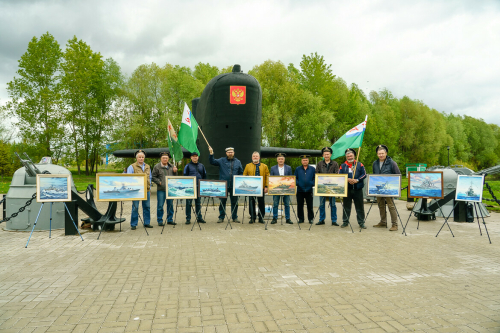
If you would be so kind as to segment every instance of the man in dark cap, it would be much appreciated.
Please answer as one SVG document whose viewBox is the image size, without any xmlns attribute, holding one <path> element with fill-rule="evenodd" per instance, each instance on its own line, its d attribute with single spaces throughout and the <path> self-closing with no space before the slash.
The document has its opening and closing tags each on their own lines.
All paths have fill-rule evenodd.
<svg viewBox="0 0 500 333">
<path fill-rule="evenodd" d="M 373 162 L 373 173 L 376 174 L 401 174 L 401 173 L 396 162 L 392 160 L 392 158 L 388 156 L 388 147 L 385 145 L 378 145 L 376 148 L 376 152 L 379 159 Z M 387 214 L 385 205 L 389 206 L 389 210 L 391 217 L 392 227 L 388 230 L 393 231 L 397 231 L 398 229 L 397 213 L 393 198 L 387 197 L 377 197 L 377 201 L 380 213 L 381 221 L 373 227 L 380 228 L 387 228 Z"/>
<path fill-rule="evenodd" d="M 215 159 L 213 155 L 213 151 L 212 147 L 209 147 L 209 151 L 210 155 L 209 158 L 210 164 L 214 165 L 219 167 L 219 180 L 227 180 L 227 192 L 230 197 L 231 205 L 231 209 L 233 222 L 239 223 L 237 214 L 238 206 L 238 197 L 233 195 L 233 176 L 243 174 L 243 168 L 241 163 L 238 159 L 234 157 L 234 148 L 230 147 L 226 148 L 226 157 Z M 224 210 L 226 206 L 227 198 L 220 198 L 219 214 L 219 218 L 218 223 L 223 223 L 226 215 Z"/>
<path fill-rule="evenodd" d="M 366 172 L 363 164 L 356 160 L 356 154 L 355 150 L 348 148 L 345 152 L 346 161 L 340 166 L 339 173 L 348 175 L 348 184 L 347 197 L 343 197 L 343 204 L 344 208 L 342 228 L 349 226 L 349 221 L 353 200 L 355 206 L 358 224 L 359 224 L 360 228 L 366 229 L 364 222 L 364 217 L 363 188 L 364 184 L 363 181 L 366 177 Z"/>
<path fill-rule="evenodd" d="M 155 165 L 152 172 L 152 180 L 157 186 L 157 220 L 159 226 L 163 226 L 163 216 L 164 212 L 163 207 L 166 201 L 167 207 L 167 224 L 172 225 L 177 224 L 173 221 L 174 211 L 173 204 L 173 200 L 171 199 L 166 200 L 165 176 L 173 176 L 177 175 L 177 168 L 173 164 L 169 162 L 171 155 L 167 152 L 161 152 L 160 155 L 160 162 Z"/>
<path fill-rule="evenodd" d="M 293 224 L 290 218 L 290 196 L 288 195 L 281 196 L 276 194 L 273 198 L 273 218 L 271 224 L 277 224 L 278 211 L 279 203 L 282 198 L 285 209 L 286 224 Z M 270 176 L 292 176 L 292 168 L 288 165 L 285 164 L 285 160 L 286 154 L 284 153 L 278 153 L 274 156 L 276 156 L 278 164 L 271 167 Z"/>
<path fill-rule="evenodd" d="M 309 155 L 300 155 L 302 165 L 296 168 L 295 171 L 297 190 L 297 214 L 299 219 L 298 223 L 304 223 L 304 199 L 306 202 L 307 207 L 308 219 L 309 223 L 312 224 L 314 219 L 313 204 L 313 188 L 315 180 L 315 168 L 309 165 Z"/>
<path fill-rule="evenodd" d="M 333 150 L 329 147 L 325 147 L 322 149 L 322 153 L 324 160 L 317 163 L 316 170 L 316 174 L 338 174 L 339 168 L 338 163 L 330 159 L 332 155 Z M 327 197 L 320 196 L 319 215 L 320 213 L 319 222 L 315 225 L 325 225 L 326 214 L 325 210 L 326 202 Z M 333 226 L 338 226 L 337 219 L 337 213 L 335 197 L 328 197 L 330 203 L 331 211 L 331 218 Z"/>
<path fill-rule="evenodd" d="M 145 228 L 153 228 L 150 224 L 150 192 L 152 176 L 151 175 L 151 169 L 149 165 L 144 162 L 146 154 L 143 150 L 139 150 L 135 152 L 136 162 L 130 165 L 127 169 L 127 173 L 130 174 L 136 173 L 137 174 L 147 174 L 147 200 L 142 201 L 144 224 Z M 135 231 L 138 223 L 139 205 L 139 201 L 132 201 L 131 225 L 131 229 Z"/>
<path fill-rule="evenodd" d="M 191 152 L 191 161 L 185 166 L 183 174 L 185 176 L 196 176 L 196 181 L 198 187 L 199 185 L 199 179 L 206 179 L 206 171 L 204 165 L 198 162 L 199 156 L 197 152 Z M 201 199 L 199 196 L 195 201 L 195 209 L 197 221 L 200 223 L 205 223 L 202 217 L 201 210 Z M 191 209 L 192 199 L 186 199 L 186 224 L 190 224 L 191 216 Z"/>
</svg>

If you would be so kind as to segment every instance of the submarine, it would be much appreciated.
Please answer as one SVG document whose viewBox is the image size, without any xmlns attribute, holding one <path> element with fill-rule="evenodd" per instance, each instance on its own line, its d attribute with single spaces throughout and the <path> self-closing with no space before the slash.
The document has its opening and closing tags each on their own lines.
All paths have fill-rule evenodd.
<svg viewBox="0 0 500 333">
<path fill-rule="evenodd" d="M 191 110 L 201 130 L 202 130 L 214 151 L 214 158 L 226 157 L 225 148 L 232 146 L 235 150 L 235 157 L 239 159 L 243 166 L 251 162 L 251 156 L 254 151 L 260 152 L 261 158 L 274 157 L 276 153 L 285 153 L 288 158 L 306 154 L 315 157 L 322 157 L 321 150 L 272 147 L 261 147 L 262 133 L 262 90 L 260 84 L 253 76 L 242 72 L 240 65 L 236 64 L 232 67 L 232 72 L 221 74 L 211 79 L 203 90 L 201 97 L 193 99 Z M 196 143 L 200 152 L 199 161 L 205 166 L 208 179 L 218 179 L 219 168 L 210 164 L 208 146 L 200 132 Z M 143 148 L 148 157 L 159 158 L 159 154 L 168 150 L 168 148 Z M 117 157 L 133 157 L 136 149 L 114 150 L 113 155 Z M 183 148 L 184 158 L 190 158 L 190 152 Z"/>
</svg>

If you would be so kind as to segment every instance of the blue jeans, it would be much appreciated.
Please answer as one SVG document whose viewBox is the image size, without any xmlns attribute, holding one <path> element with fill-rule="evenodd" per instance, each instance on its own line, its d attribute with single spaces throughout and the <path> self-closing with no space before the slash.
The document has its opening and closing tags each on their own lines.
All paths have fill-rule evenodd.
<svg viewBox="0 0 500 333">
<path fill-rule="evenodd" d="M 186 199 L 186 220 L 189 221 L 191 220 L 191 212 L 192 200 L 196 201 L 195 202 L 195 207 L 196 215 L 198 220 L 202 220 L 201 207 L 201 198 L 196 198 L 198 199 Z"/>
<path fill-rule="evenodd" d="M 150 193 L 148 190 L 147 195 L 147 200 L 141 201 L 142 202 L 143 214 L 143 220 L 145 225 L 149 225 L 150 223 Z M 138 219 L 139 201 L 133 201 L 132 204 L 131 225 L 132 227 L 136 227 L 138 224 Z"/>
<path fill-rule="evenodd" d="M 290 219 L 290 196 L 281 196 L 277 195 L 273 197 L 273 218 L 277 220 L 278 214 L 278 207 L 280 202 L 280 198 L 282 197 L 285 208 L 285 216 L 287 220 Z"/>
<path fill-rule="evenodd" d="M 231 211 L 227 211 L 227 210 L 226 206 L 227 198 L 220 198 L 219 213 L 219 219 L 224 219 L 226 215 L 224 211 L 224 208 L 226 208 L 226 212 L 229 214 L 233 213 L 232 214 L 232 219 L 235 220 L 237 219 L 238 203 L 238 196 L 233 196 L 232 189 L 233 188 L 228 188 L 228 194 L 230 198 L 231 206 Z"/>
<path fill-rule="evenodd" d="M 320 199 L 319 213 L 320 213 L 319 221 L 324 221 L 326 218 L 325 206 L 326 206 L 326 197 L 321 196 Z M 337 209 L 335 203 L 335 198 L 331 197 L 328 197 L 331 207 L 331 218 L 332 222 L 337 222 Z"/>
<path fill-rule="evenodd" d="M 167 205 L 167 222 L 173 222 L 174 209 L 173 204 L 173 199 L 170 199 L 166 200 L 166 196 L 166 191 L 157 191 L 157 220 L 159 224 L 164 222 L 163 221 L 163 216 L 164 212 L 163 208 L 165 201 L 166 201 Z"/>
</svg>

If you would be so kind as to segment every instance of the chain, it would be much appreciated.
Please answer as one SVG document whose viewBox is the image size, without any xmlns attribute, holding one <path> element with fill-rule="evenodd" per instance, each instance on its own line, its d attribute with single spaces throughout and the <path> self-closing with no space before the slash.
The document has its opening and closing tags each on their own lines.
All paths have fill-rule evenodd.
<svg viewBox="0 0 500 333">
<path fill-rule="evenodd" d="M 401 188 L 401 191 L 403 191 L 407 189 L 409 187 L 407 186 L 403 188 Z"/>
<path fill-rule="evenodd" d="M 27 206 L 31 205 L 32 201 L 35 200 L 37 195 L 36 192 L 32 195 L 31 199 L 29 199 L 23 207 L 20 207 L 18 212 L 13 213 L 10 217 L 6 217 L 5 219 L 1 220 L 0 219 L 0 223 L 4 222 L 8 222 L 9 220 L 18 216 L 18 214 L 24 211 Z M 2 202 L 7 198 L 4 198 L 0 203 L 4 203 Z"/>
<path fill-rule="evenodd" d="M 483 200 L 491 201 L 495 202 L 500 205 L 500 201 L 497 199 L 488 183 L 486 181 L 485 184 L 489 192 L 493 199 L 489 199 L 483 198 Z"/>
</svg>

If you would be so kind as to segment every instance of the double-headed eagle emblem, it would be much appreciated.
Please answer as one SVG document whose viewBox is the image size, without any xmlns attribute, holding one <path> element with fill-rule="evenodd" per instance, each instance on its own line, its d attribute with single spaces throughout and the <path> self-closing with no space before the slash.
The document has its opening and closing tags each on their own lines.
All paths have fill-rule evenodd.
<svg viewBox="0 0 500 333">
<path fill-rule="evenodd" d="M 245 92 L 241 89 L 234 89 L 232 92 L 232 96 L 234 100 L 234 101 L 239 102 L 243 100 L 244 98 Z"/>
</svg>

